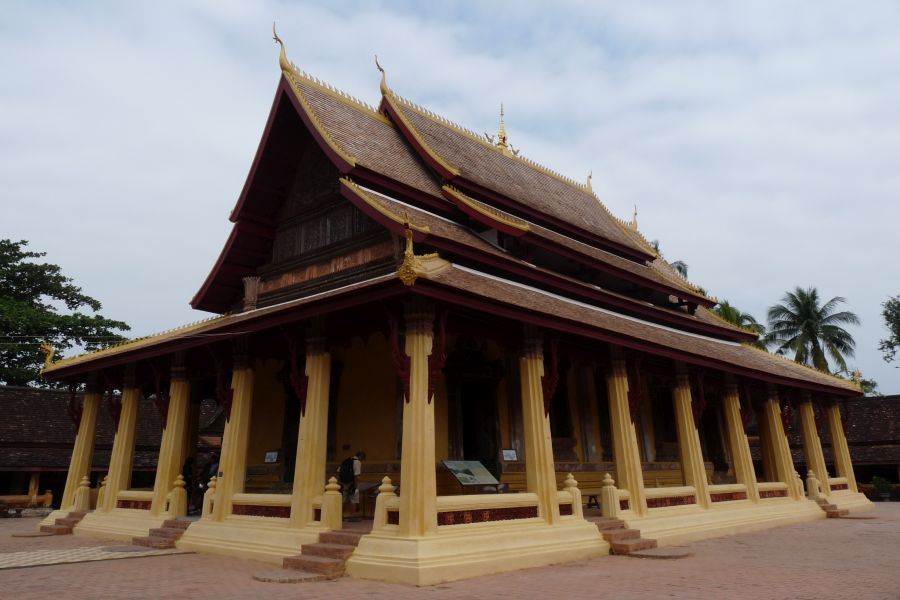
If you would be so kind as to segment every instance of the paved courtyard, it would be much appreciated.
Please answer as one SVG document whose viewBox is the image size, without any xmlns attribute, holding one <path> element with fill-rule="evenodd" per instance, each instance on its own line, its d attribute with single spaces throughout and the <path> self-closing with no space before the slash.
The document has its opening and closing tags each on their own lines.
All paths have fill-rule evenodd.
<svg viewBox="0 0 900 600">
<path fill-rule="evenodd" d="M 900 503 L 878 504 L 872 519 L 840 519 L 824 520 L 690 544 L 693 557 L 673 561 L 645 560 L 612 556 L 422 588 L 391 585 L 348 579 L 328 582 L 293 584 L 263 583 L 252 580 L 253 573 L 272 569 L 271 565 L 199 554 L 180 554 L 5 569 L 0 570 L 0 599 L 21 600 L 64 598 L 68 600 L 148 599 L 241 600 L 268 598 L 367 599 L 376 598 L 464 598 L 468 599 L 527 598 L 693 599 L 900 600 Z M 37 519 L 0 519 L 0 553 L 65 550 L 86 546 L 93 556 L 100 547 L 118 545 L 68 536 L 37 538 L 13 538 L 10 534 L 33 530 Z"/>
</svg>

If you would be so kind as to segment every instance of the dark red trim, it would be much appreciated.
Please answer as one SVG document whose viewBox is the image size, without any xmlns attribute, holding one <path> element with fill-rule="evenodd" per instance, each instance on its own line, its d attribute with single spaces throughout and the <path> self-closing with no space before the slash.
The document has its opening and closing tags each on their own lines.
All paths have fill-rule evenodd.
<svg viewBox="0 0 900 600">
<path fill-rule="evenodd" d="M 505 234 L 515 237 L 522 237 L 528 232 L 520 228 L 514 227 L 496 218 L 482 213 L 460 200 L 449 191 L 442 189 L 443 197 L 454 204 L 457 208 L 470 218 L 475 221 L 497 230 Z"/>
<path fill-rule="evenodd" d="M 427 149 L 421 144 L 417 138 L 418 132 L 413 133 L 410 127 L 407 127 L 404 115 L 399 115 L 392 102 L 383 96 L 379 109 L 388 116 L 407 141 L 415 150 L 424 161 L 446 181 L 454 181 L 457 175 L 444 167 L 439 161 L 435 160 L 431 154 L 431 148 Z"/>
<path fill-rule="evenodd" d="M 735 365 L 727 362 L 701 356 L 686 354 L 663 345 L 634 338 L 591 327 L 579 322 L 572 322 L 533 311 L 514 307 L 457 290 L 420 278 L 415 285 L 415 293 L 431 298 L 460 305 L 498 317 L 506 318 L 536 325 L 541 327 L 624 347 L 696 365 L 747 377 L 769 383 L 837 395 L 856 395 L 849 390 L 834 388 L 813 382 L 788 378 Z"/>
</svg>

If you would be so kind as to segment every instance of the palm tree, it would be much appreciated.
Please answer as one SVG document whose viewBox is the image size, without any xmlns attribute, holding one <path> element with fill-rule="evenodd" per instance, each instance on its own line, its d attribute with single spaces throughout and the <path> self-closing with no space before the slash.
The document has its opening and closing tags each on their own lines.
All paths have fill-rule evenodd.
<svg viewBox="0 0 900 600">
<path fill-rule="evenodd" d="M 764 340 L 766 333 L 766 327 L 755 319 L 751 314 L 743 312 L 735 306 L 730 304 L 727 300 L 722 300 L 717 306 L 712 309 L 714 313 L 724 320 L 732 324 L 757 334 L 761 338 L 752 344 L 760 349 L 766 349 L 766 344 Z"/>
<path fill-rule="evenodd" d="M 776 351 L 779 355 L 794 351 L 794 361 L 808 365 L 824 372 L 830 372 L 827 356 L 836 364 L 838 372 L 847 370 L 845 356 L 853 357 L 855 348 L 855 340 L 841 325 L 858 325 L 860 321 L 854 313 L 847 311 L 835 312 L 838 305 L 846 302 L 845 297 L 835 297 L 820 305 L 818 290 L 814 286 L 804 290 L 798 287 L 793 292 L 789 292 L 782 298 L 782 303 L 771 307 L 768 312 L 769 330 L 768 342 L 779 345 Z"/>
</svg>

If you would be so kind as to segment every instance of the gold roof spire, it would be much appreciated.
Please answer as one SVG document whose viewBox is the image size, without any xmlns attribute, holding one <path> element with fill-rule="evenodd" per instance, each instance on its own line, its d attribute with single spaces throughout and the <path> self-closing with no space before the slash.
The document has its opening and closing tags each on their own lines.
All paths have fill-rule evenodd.
<svg viewBox="0 0 900 600">
<path fill-rule="evenodd" d="M 290 71 L 292 67 L 291 64 L 287 58 L 286 53 L 285 46 L 283 42 L 276 32 L 275 22 L 273 20 L 273 37 L 274 41 L 280 45 L 280 50 L 279 63 L 282 71 Z"/>
<path fill-rule="evenodd" d="M 375 56 L 375 62 L 377 69 L 381 72 L 380 90 L 383 95 L 387 95 L 390 90 L 387 84 L 386 79 L 386 73 L 384 69 L 380 64 L 378 60 L 377 53 Z"/>
<path fill-rule="evenodd" d="M 505 127 L 504 116 L 504 106 L 501 101 L 500 112 L 500 117 L 498 133 L 498 137 L 497 146 L 501 148 L 504 152 L 508 150 L 507 136 L 507 132 Z"/>
<path fill-rule="evenodd" d="M 636 205 L 635 204 L 634 209 L 632 221 L 628 224 L 632 229 L 637 230 L 638 228 L 638 223 L 637 219 L 638 213 Z"/>
<path fill-rule="evenodd" d="M 585 188 L 588 193 L 593 193 L 592 186 L 592 170 L 590 170 L 586 181 Z"/>
</svg>

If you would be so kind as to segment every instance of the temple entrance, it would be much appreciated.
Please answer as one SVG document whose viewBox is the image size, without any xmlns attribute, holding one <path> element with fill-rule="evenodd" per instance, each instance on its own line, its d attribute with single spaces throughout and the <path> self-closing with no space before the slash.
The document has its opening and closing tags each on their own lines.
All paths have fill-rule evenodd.
<svg viewBox="0 0 900 600">
<path fill-rule="evenodd" d="M 502 360 L 489 358 L 487 342 L 468 337 L 460 337 L 448 358 L 446 369 L 448 398 L 449 458 L 480 461 L 497 479 L 501 480 L 500 463 L 500 450 L 501 444 L 497 392 L 499 383 L 503 376 Z"/>
</svg>

